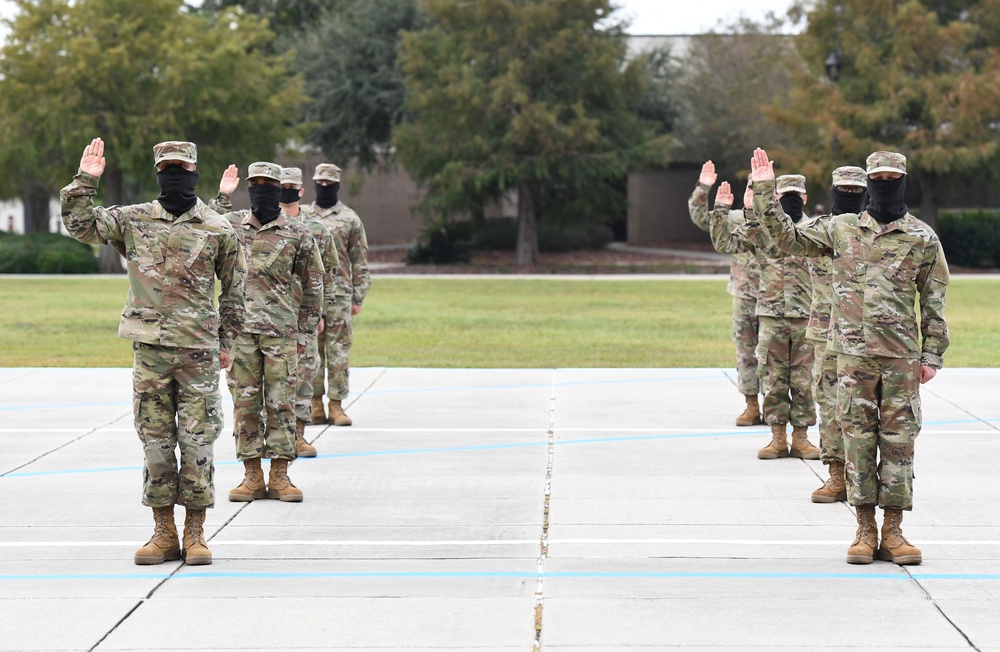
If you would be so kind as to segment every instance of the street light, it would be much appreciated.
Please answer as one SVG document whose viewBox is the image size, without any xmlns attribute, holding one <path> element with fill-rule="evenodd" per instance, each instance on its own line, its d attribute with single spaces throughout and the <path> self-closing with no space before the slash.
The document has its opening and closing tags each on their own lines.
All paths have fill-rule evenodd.
<svg viewBox="0 0 1000 652">
<path fill-rule="evenodd" d="M 835 83 L 839 80 L 840 72 L 842 68 L 842 64 L 836 52 L 831 52 L 824 62 L 824 66 L 826 71 L 827 76 L 830 81 Z"/>
</svg>

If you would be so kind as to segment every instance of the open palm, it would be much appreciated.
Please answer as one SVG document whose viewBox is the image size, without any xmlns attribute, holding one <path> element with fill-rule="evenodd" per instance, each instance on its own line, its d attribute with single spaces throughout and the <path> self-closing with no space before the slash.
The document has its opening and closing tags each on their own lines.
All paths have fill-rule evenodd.
<svg viewBox="0 0 1000 652">
<path fill-rule="evenodd" d="M 104 144 L 101 138 L 95 138 L 84 150 L 79 167 L 81 171 L 95 177 L 100 177 L 104 172 L 106 165 L 106 160 L 104 157 Z"/>
</svg>

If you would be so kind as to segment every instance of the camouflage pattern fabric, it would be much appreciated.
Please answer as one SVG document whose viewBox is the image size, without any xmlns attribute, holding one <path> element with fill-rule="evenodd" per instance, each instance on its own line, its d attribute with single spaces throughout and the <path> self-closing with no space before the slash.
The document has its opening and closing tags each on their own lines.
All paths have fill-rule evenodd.
<svg viewBox="0 0 1000 652">
<path fill-rule="evenodd" d="M 749 298 L 756 299 L 759 293 L 760 275 L 760 266 L 755 255 L 751 253 L 733 253 L 729 281 L 727 285 L 727 292 L 734 297 Z M 689 213 L 693 223 L 704 231 L 709 232 L 710 224 L 708 205 L 709 186 L 698 183 L 688 202 Z M 729 216 L 732 221 L 742 223 L 744 219 L 743 211 L 731 210 Z"/>
<path fill-rule="evenodd" d="M 760 275 L 757 308 L 758 316 L 786 317 L 793 319 L 809 319 L 812 297 L 808 259 L 796 256 L 784 256 L 767 237 L 763 230 L 748 231 L 744 222 L 737 225 L 729 216 L 730 210 L 727 205 L 717 205 L 710 215 L 710 232 L 715 250 L 724 253 L 755 253 L 760 266 Z"/>
<path fill-rule="evenodd" d="M 133 407 L 135 428 L 142 443 L 145 459 L 142 504 L 151 507 L 165 507 L 178 504 L 197 509 L 214 507 L 214 483 L 213 446 L 223 426 L 223 416 L 218 385 L 219 375 L 218 351 L 214 349 L 189 349 L 146 344 L 137 342 L 133 344 L 134 356 L 133 379 Z M 175 453 L 179 445 L 180 451 L 180 466 Z"/>
<path fill-rule="evenodd" d="M 746 396 L 756 396 L 760 390 L 756 352 L 756 348 L 758 344 L 759 320 L 756 314 L 757 299 L 733 296 L 733 308 L 732 331 L 737 353 L 737 382 L 740 393 Z"/>
<path fill-rule="evenodd" d="M 312 411 L 311 400 L 313 396 L 316 377 L 321 371 L 322 362 L 319 351 L 319 340 L 323 335 L 310 336 L 305 344 L 305 353 L 298 355 L 297 379 L 294 408 L 295 417 L 299 420 L 309 423 L 312 417 Z"/>
<path fill-rule="evenodd" d="M 829 333 L 830 316 L 832 311 L 832 265 L 830 259 L 825 257 L 809 258 L 808 266 L 812 288 L 812 299 L 810 307 L 809 323 L 807 329 L 807 337 L 811 340 L 826 343 Z"/>
<path fill-rule="evenodd" d="M 161 207 L 157 201 L 129 206 L 97 207 L 93 205 L 98 179 L 81 171 L 60 193 L 63 222 L 73 238 L 91 244 L 111 244 L 127 258 L 129 289 L 118 332 L 120 337 L 148 344 L 173 347 L 229 350 L 244 321 L 243 283 L 246 263 L 233 227 L 199 200 L 191 210 L 176 218 Z M 215 306 L 215 276 L 221 280 L 218 311 Z"/>
<path fill-rule="evenodd" d="M 757 355 L 761 386 L 764 397 L 762 408 L 765 422 L 770 425 L 790 423 L 794 426 L 810 426 L 816 424 L 815 409 L 812 388 L 813 345 L 805 339 L 807 319 L 783 318 L 761 315 Z"/>
<path fill-rule="evenodd" d="M 948 266 L 937 235 L 928 225 L 909 214 L 882 226 L 867 213 L 838 215 L 828 220 L 795 224 L 778 207 L 773 197 L 773 181 L 754 182 L 754 218 L 745 225 L 748 232 L 761 229 L 780 250 L 796 256 L 829 257 L 833 262 L 832 292 L 833 298 L 829 336 L 832 350 L 847 355 L 904 358 L 920 357 L 920 364 L 940 369 L 943 363 L 942 357 L 950 341 L 944 314 L 946 289 L 949 281 Z M 918 328 L 915 306 L 919 294 L 920 324 Z"/>
<path fill-rule="evenodd" d="M 349 355 L 353 337 L 352 328 L 351 301 L 349 297 L 339 295 L 335 298 L 334 305 L 327 311 L 327 321 L 320 350 L 321 367 L 315 378 L 313 386 L 313 397 L 321 397 L 324 392 L 324 379 L 323 368 L 325 367 L 328 378 L 328 387 L 326 391 L 328 398 L 335 400 L 346 400 L 349 394 Z"/>
<path fill-rule="evenodd" d="M 838 383 L 837 366 L 838 354 L 828 349 L 826 341 L 811 341 L 814 346 L 814 361 L 813 372 L 814 396 L 818 409 L 818 427 L 820 438 L 821 460 L 826 464 L 832 461 L 844 462 L 844 438 L 837 419 L 837 389 Z"/>
<path fill-rule="evenodd" d="M 845 456 L 848 502 L 852 505 L 877 505 L 883 508 L 906 510 L 912 509 L 914 443 L 922 423 L 919 389 L 920 361 L 914 357 L 902 358 L 840 354 L 838 358 L 837 418 L 844 435 Z"/>
<path fill-rule="evenodd" d="M 357 213 L 339 201 L 334 206 L 327 208 L 318 207 L 315 203 L 301 207 L 307 218 L 315 218 L 324 224 L 332 233 L 337 254 L 338 265 L 334 274 L 335 294 L 349 296 L 354 305 L 362 305 L 371 283 L 367 260 L 368 244 L 363 225 Z"/>
<path fill-rule="evenodd" d="M 243 332 L 294 339 L 300 334 L 305 337 L 315 332 L 322 312 L 324 268 L 314 240 L 308 229 L 299 222 L 290 219 L 283 209 L 277 219 L 262 227 L 250 210 L 230 211 L 231 203 L 228 196 L 220 194 L 209 203 L 214 209 L 225 211 L 224 217 L 230 221 L 238 234 L 248 262 L 248 268 L 244 285 L 246 317 Z"/>
<path fill-rule="evenodd" d="M 227 375 L 227 380 L 234 402 L 234 436 L 236 440 L 237 459 L 241 461 L 258 458 L 295 459 L 295 417 L 294 408 L 297 379 L 298 357 L 296 340 L 244 332 L 238 337 L 234 347 L 232 367 Z M 266 418 L 262 424 L 262 412 Z"/>
</svg>

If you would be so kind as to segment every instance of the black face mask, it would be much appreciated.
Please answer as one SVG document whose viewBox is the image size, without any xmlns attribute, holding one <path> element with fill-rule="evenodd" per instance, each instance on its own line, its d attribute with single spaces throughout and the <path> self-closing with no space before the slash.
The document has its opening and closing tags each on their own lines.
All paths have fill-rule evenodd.
<svg viewBox="0 0 1000 652">
<path fill-rule="evenodd" d="M 779 199 L 783 212 L 791 218 L 793 222 L 798 222 L 803 216 L 804 198 L 796 192 L 789 192 L 782 195 Z"/>
<path fill-rule="evenodd" d="M 157 182 L 161 190 L 157 200 L 168 213 L 178 217 L 193 208 L 198 200 L 195 194 L 195 187 L 199 177 L 199 173 L 186 170 L 177 165 L 171 165 L 156 173 Z"/>
<path fill-rule="evenodd" d="M 325 186 L 315 183 L 316 195 L 316 204 L 323 208 L 328 208 L 337 204 L 340 184 L 338 181 L 330 185 Z"/>
<path fill-rule="evenodd" d="M 248 192 L 250 197 L 252 213 L 258 220 L 262 226 L 267 224 L 277 219 L 280 214 L 280 210 L 279 201 L 281 193 L 281 187 L 274 185 L 259 184 L 248 186 Z"/>
<path fill-rule="evenodd" d="M 282 188 L 280 195 L 280 203 L 285 204 L 292 204 L 298 202 L 300 197 L 299 195 L 300 189 L 296 188 Z"/>
<path fill-rule="evenodd" d="M 842 190 L 835 187 L 832 190 L 832 215 L 847 213 L 858 214 L 864 209 L 866 197 L 865 192 L 854 193 Z"/>
<path fill-rule="evenodd" d="M 903 201 L 905 186 L 905 176 L 898 179 L 873 179 L 869 177 L 867 181 L 869 199 L 867 209 L 870 215 L 881 224 L 886 224 L 903 216 L 908 212 L 908 208 Z"/>
</svg>

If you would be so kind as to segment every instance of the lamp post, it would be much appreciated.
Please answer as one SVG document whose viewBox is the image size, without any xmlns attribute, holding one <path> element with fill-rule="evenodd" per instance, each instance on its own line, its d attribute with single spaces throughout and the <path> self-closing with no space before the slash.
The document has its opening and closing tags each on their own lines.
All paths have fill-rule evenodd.
<svg viewBox="0 0 1000 652">
<path fill-rule="evenodd" d="M 842 64 L 836 52 L 835 51 L 830 53 L 824 62 L 824 67 L 828 78 L 831 84 L 835 84 L 839 81 Z M 833 132 L 831 140 L 831 159 L 836 165 L 836 159 L 838 152 L 839 144 L 836 132 Z"/>
</svg>

